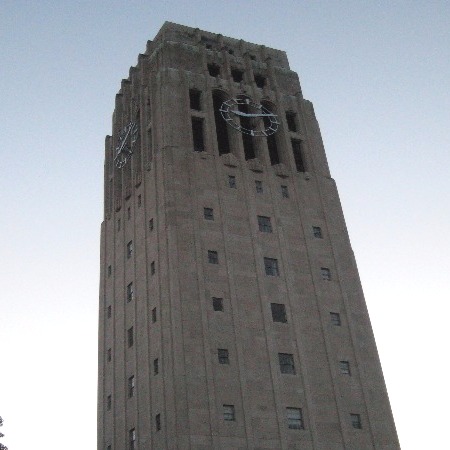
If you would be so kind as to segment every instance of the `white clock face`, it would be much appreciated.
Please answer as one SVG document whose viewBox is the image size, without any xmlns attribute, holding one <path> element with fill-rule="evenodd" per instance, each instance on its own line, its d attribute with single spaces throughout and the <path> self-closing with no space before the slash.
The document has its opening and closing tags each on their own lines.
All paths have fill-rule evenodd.
<svg viewBox="0 0 450 450">
<path fill-rule="evenodd" d="M 116 167 L 120 168 L 124 167 L 130 157 L 133 153 L 134 149 L 138 136 L 138 126 L 136 122 L 131 122 L 123 128 L 119 134 L 118 141 L 116 148 L 116 155 L 114 160 Z"/>
<path fill-rule="evenodd" d="M 221 115 L 228 124 L 240 132 L 254 136 L 268 136 L 276 132 L 278 128 L 277 116 L 262 105 L 255 103 L 246 97 L 238 97 L 223 102 L 220 108 Z"/>
</svg>

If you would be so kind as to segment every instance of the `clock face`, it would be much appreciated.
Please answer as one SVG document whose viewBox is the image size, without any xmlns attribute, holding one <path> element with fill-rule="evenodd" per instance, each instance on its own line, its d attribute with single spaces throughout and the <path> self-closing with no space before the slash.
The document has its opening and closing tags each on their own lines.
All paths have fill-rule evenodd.
<svg viewBox="0 0 450 450">
<path fill-rule="evenodd" d="M 277 116 L 273 113 L 263 106 L 254 102 L 250 99 L 246 97 L 238 97 L 223 102 L 220 108 L 221 115 L 228 124 L 240 132 L 254 136 L 268 136 L 276 132 L 278 128 Z"/>
<path fill-rule="evenodd" d="M 136 122 L 131 122 L 123 128 L 119 133 L 118 142 L 116 149 L 116 154 L 114 160 L 116 167 L 123 168 L 133 153 L 134 149 L 138 136 L 138 126 Z"/>
</svg>

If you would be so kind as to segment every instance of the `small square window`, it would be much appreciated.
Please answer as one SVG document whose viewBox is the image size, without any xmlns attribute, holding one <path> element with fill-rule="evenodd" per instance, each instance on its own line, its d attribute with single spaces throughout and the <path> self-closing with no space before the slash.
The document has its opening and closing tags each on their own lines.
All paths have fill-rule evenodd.
<svg viewBox="0 0 450 450">
<path fill-rule="evenodd" d="M 219 263 L 218 256 L 218 252 L 216 251 L 208 250 L 208 262 L 211 264 L 217 264 Z"/>
<path fill-rule="evenodd" d="M 290 429 L 295 429 L 299 430 L 304 429 L 303 419 L 302 414 L 302 410 L 299 408 L 292 408 L 288 407 L 290 408 L 286 408 L 287 415 L 288 427 Z"/>
<path fill-rule="evenodd" d="M 219 66 L 216 64 L 208 64 L 207 67 L 208 67 L 208 71 L 210 76 L 216 77 L 220 75 L 220 66 Z"/>
<path fill-rule="evenodd" d="M 356 414 L 352 413 L 350 414 L 352 427 L 356 429 L 362 429 L 362 425 L 361 418 L 360 414 Z"/>
<path fill-rule="evenodd" d="M 282 198 L 289 198 L 289 194 L 288 187 L 285 185 L 281 185 L 281 192 Z"/>
<path fill-rule="evenodd" d="M 278 260 L 277 259 L 269 258 L 264 258 L 265 273 L 269 276 L 279 276 Z"/>
<path fill-rule="evenodd" d="M 153 218 L 149 220 L 149 230 L 152 231 L 153 231 L 154 227 L 154 222 Z"/>
<path fill-rule="evenodd" d="M 150 265 L 150 269 L 151 275 L 154 275 L 155 273 L 155 263 L 153 260 Z"/>
<path fill-rule="evenodd" d="M 271 221 L 270 217 L 262 216 L 258 216 L 258 221 L 259 231 L 268 233 L 272 233 L 272 228 Z"/>
<path fill-rule="evenodd" d="M 136 377 L 132 376 L 128 378 L 128 398 L 130 398 L 134 396 L 135 386 L 135 378 Z"/>
<path fill-rule="evenodd" d="M 244 72 L 242 70 L 236 69 L 232 69 L 231 72 L 232 77 L 234 82 L 241 82 L 243 79 Z"/>
<path fill-rule="evenodd" d="M 127 285 L 126 297 L 127 295 L 127 302 L 131 302 L 134 298 L 134 293 L 133 284 L 132 282 Z"/>
<path fill-rule="evenodd" d="M 255 185 L 256 193 L 263 193 L 263 185 L 262 181 L 259 180 L 255 180 Z"/>
<path fill-rule="evenodd" d="M 128 207 L 127 210 L 127 219 L 130 220 L 131 218 L 131 207 Z"/>
<path fill-rule="evenodd" d="M 313 234 L 315 238 L 323 239 L 322 232 L 321 227 L 315 226 L 313 226 Z"/>
<path fill-rule="evenodd" d="M 110 318 L 111 318 L 112 314 L 112 308 L 110 304 L 107 308 L 107 317 Z"/>
<path fill-rule="evenodd" d="M 225 421 L 235 421 L 235 409 L 234 405 L 225 405 L 224 403 L 223 408 L 223 417 Z"/>
<path fill-rule="evenodd" d="M 127 255 L 127 259 L 131 258 L 131 257 L 133 253 L 133 242 L 131 241 L 127 243 L 127 249 L 126 253 Z"/>
<path fill-rule="evenodd" d="M 108 395 L 107 400 L 107 409 L 108 411 L 111 410 L 112 406 L 112 396 L 110 395 Z"/>
<path fill-rule="evenodd" d="M 157 375 L 159 372 L 159 361 L 157 357 L 156 359 L 154 359 L 153 363 L 154 375 Z"/>
<path fill-rule="evenodd" d="M 156 307 L 152 309 L 152 323 L 155 323 L 157 320 L 157 311 Z"/>
<path fill-rule="evenodd" d="M 214 215 L 213 208 L 206 208 L 205 206 L 204 211 L 204 219 L 209 220 L 214 220 Z"/>
<path fill-rule="evenodd" d="M 228 178 L 228 184 L 230 188 L 234 188 L 235 189 L 237 188 L 236 181 L 236 177 L 231 175 L 229 175 Z"/>
<path fill-rule="evenodd" d="M 133 429 L 129 430 L 129 446 L 130 450 L 136 450 L 136 432 L 134 427 Z"/>
<path fill-rule="evenodd" d="M 121 229 L 121 221 L 120 217 L 117 221 L 117 231 L 120 231 Z"/>
<path fill-rule="evenodd" d="M 138 203 L 138 207 L 141 207 L 142 202 L 142 198 L 141 195 L 138 195 L 138 200 L 137 198 L 138 202 L 136 203 Z"/>
<path fill-rule="evenodd" d="M 112 266 L 110 265 L 109 264 L 107 269 L 108 277 L 110 277 L 112 273 Z"/>
<path fill-rule="evenodd" d="M 276 322 L 287 323 L 286 310 L 285 305 L 283 304 L 271 303 L 271 309 L 273 321 Z"/>
<path fill-rule="evenodd" d="M 213 310 L 216 311 L 224 311 L 223 303 L 223 299 L 222 298 L 218 298 L 214 297 L 212 299 L 213 306 Z"/>
<path fill-rule="evenodd" d="M 292 132 L 296 132 L 297 130 L 296 117 L 296 113 L 291 111 L 287 111 L 286 113 L 286 117 L 288 128 L 288 130 Z"/>
<path fill-rule="evenodd" d="M 292 354 L 278 353 L 279 362 L 280 368 L 281 373 L 286 374 L 296 374 L 295 369 L 293 356 Z"/>
<path fill-rule="evenodd" d="M 340 372 L 343 374 L 347 375 L 351 375 L 350 369 L 350 365 L 348 361 L 340 361 L 339 364 Z"/>
<path fill-rule="evenodd" d="M 201 91 L 200 91 L 196 89 L 190 89 L 189 92 L 190 105 L 190 109 L 200 111 L 201 109 Z"/>
<path fill-rule="evenodd" d="M 109 363 L 112 359 L 112 351 L 110 347 L 107 351 L 107 360 Z"/>
<path fill-rule="evenodd" d="M 326 268 L 322 267 L 321 270 L 321 275 L 323 280 L 331 281 L 331 272 L 329 268 Z"/>
<path fill-rule="evenodd" d="M 159 431 L 161 430 L 161 415 L 159 414 L 158 413 L 155 417 L 155 422 L 156 430 Z"/>
<path fill-rule="evenodd" d="M 227 349 L 218 349 L 218 360 L 220 364 L 229 364 L 229 353 Z"/>
<path fill-rule="evenodd" d="M 134 332 L 133 327 L 130 327 L 127 331 L 127 343 L 129 348 L 133 346 L 134 344 Z"/>
<path fill-rule="evenodd" d="M 330 313 L 330 320 L 332 325 L 337 326 L 341 326 L 341 320 L 340 315 L 339 313 L 331 312 Z"/>
<path fill-rule="evenodd" d="M 260 75 L 255 75 L 254 80 L 255 78 L 255 82 L 257 86 L 257 87 L 262 88 L 265 86 L 266 82 L 266 78 L 264 76 Z"/>
</svg>

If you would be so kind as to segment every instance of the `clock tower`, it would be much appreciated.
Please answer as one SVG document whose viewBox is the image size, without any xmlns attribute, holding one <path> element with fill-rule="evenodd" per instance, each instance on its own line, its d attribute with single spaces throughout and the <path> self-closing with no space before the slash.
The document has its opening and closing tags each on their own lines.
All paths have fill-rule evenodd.
<svg viewBox="0 0 450 450">
<path fill-rule="evenodd" d="M 297 74 L 290 69 L 285 52 L 204 31 L 166 22 L 123 81 L 115 102 L 111 134 L 105 140 L 104 215 L 101 231 L 101 271 L 99 333 L 98 450 L 157 449 L 227 450 L 246 449 L 394 450 L 400 448 L 364 298 L 335 183 L 329 169 L 312 103 L 304 99 Z"/>
</svg>

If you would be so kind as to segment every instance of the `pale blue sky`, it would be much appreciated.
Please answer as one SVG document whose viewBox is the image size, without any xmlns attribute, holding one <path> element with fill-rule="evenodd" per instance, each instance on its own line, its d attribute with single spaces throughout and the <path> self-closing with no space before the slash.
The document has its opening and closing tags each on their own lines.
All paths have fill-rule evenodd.
<svg viewBox="0 0 450 450">
<path fill-rule="evenodd" d="M 95 449 L 96 443 L 97 316 L 99 271 L 99 228 L 102 217 L 104 136 L 111 133 L 111 116 L 120 82 L 166 20 L 285 50 L 292 69 L 299 73 L 304 96 L 312 101 L 320 124 L 332 174 L 336 178 L 370 313 L 402 447 L 406 450 L 448 449 L 448 406 L 450 399 L 448 360 L 450 185 L 449 181 L 450 57 L 450 1 L 192 1 L 1 1 L 0 6 L 0 70 L 1 190 L 0 345 L 0 412 L 4 419 L 4 442 L 13 450 L 44 449 L 48 450 Z"/>
</svg>

